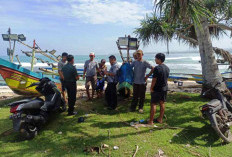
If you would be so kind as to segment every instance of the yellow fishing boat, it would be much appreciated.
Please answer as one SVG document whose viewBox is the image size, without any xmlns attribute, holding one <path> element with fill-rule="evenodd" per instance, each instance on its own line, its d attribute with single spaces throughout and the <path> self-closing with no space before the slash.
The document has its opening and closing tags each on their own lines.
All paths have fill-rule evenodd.
<svg viewBox="0 0 232 157">
<path fill-rule="evenodd" d="M 16 94 L 28 96 L 40 95 L 35 89 L 35 87 L 26 88 L 32 83 L 37 82 L 42 78 L 44 77 L 43 73 L 38 72 L 40 73 L 33 72 L 16 64 L 10 62 L 0 58 L 0 73 L 3 78 L 5 81 L 8 87 L 12 89 L 12 91 L 16 93 Z M 61 89 L 61 86 L 59 80 L 55 79 L 51 79 L 55 82 L 59 89 Z"/>
</svg>

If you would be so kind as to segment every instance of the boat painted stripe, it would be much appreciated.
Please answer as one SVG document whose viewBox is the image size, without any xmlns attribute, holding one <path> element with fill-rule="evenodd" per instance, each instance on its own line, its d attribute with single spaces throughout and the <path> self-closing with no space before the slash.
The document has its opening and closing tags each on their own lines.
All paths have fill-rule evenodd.
<svg viewBox="0 0 232 157">
<path fill-rule="evenodd" d="M 40 73 L 33 72 L 28 69 L 22 67 L 22 66 L 12 63 L 1 58 L 0 59 L 0 65 L 4 66 L 2 67 L 7 67 L 14 70 L 21 72 L 25 74 L 30 75 L 37 78 L 41 78 L 44 76 L 42 75 L 44 74 Z"/>
<path fill-rule="evenodd" d="M 17 70 L 6 67 L 5 66 L 0 64 L 0 71 L 1 69 L 5 71 L 5 72 L 9 72 L 18 74 L 28 78 L 34 79 L 38 79 L 38 80 L 42 78 L 44 77 L 36 77 L 32 75 L 30 75 L 26 73 L 20 72 L 22 71 L 17 71 Z M 51 78 L 50 77 L 51 80 L 57 83 L 59 83 L 59 80 Z M 42 74 L 41 76 L 43 76 Z"/>
</svg>

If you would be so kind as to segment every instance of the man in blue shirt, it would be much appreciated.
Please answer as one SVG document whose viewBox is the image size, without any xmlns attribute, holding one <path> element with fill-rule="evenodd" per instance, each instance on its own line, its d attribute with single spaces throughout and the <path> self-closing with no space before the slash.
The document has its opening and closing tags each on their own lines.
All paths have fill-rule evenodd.
<svg viewBox="0 0 232 157">
<path fill-rule="evenodd" d="M 117 71 L 119 70 L 119 66 L 116 61 L 116 57 L 113 55 L 112 54 L 109 58 L 109 63 L 110 61 L 111 66 L 110 70 L 105 72 L 105 75 L 107 75 L 107 83 L 108 81 L 107 87 L 105 93 L 105 98 L 108 105 L 108 109 L 110 110 L 114 110 L 117 106 L 117 90 L 116 86 L 118 82 L 117 77 Z"/>
</svg>

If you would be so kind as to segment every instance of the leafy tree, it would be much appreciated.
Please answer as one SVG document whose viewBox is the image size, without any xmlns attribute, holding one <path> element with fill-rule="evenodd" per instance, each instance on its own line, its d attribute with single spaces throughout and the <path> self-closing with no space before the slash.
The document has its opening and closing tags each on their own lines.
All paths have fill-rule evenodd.
<svg viewBox="0 0 232 157">
<path fill-rule="evenodd" d="M 201 59 L 202 70 L 203 80 L 203 91 L 204 91 L 213 86 L 219 82 L 222 82 L 222 77 L 219 71 L 217 63 L 215 57 L 214 50 L 218 49 L 212 46 L 211 38 L 219 39 L 223 35 L 228 35 L 228 30 L 232 32 L 232 26 L 231 28 L 232 20 L 231 21 L 232 13 L 232 0 L 159 0 L 157 3 L 155 0 L 155 10 L 153 14 L 147 16 L 140 22 L 141 26 L 134 31 L 138 36 L 141 41 L 146 45 L 153 41 L 157 42 L 162 41 L 167 42 L 176 39 L 187 44 L 194 47 L 198 46 Z M 227 91 L 225 83 L 221 83 L 219 87 L 222 91 Z M 208 96 L 214 96 L 213 94 Z"/>
</svg>

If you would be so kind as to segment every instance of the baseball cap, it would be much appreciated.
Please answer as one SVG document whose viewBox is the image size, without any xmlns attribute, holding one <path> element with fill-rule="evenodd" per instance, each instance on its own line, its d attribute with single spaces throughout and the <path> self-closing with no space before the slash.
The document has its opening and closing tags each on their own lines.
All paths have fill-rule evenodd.
<svg viewBox="0 0 232 157">
<path fill-rule="evenodd" d="M 91 56 L 95 56 L 95 54 L 96 53 L 92 52 L 88 55 Z"/>
</svg>

